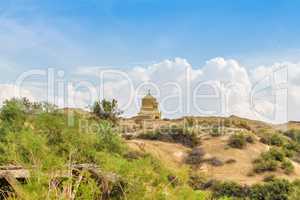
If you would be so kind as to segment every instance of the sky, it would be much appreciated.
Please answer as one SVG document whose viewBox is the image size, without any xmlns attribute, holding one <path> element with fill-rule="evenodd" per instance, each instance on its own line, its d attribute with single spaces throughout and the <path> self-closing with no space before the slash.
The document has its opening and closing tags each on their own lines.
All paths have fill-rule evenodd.
<svg viewBox="0 0 300 200">
<path fill-rule="evenodd" d="M 64 78 L 73 81 L 91 80 L 97 87 L 97 77 L 93 77 L 96 68 L 115 69 L 125 71 L 133 81 L 135 90 L 141 82 L 150 81 L 162 87 L 162 80 L 168 80 L 171 75 L 172 81 L 176 81 L 183 72 L 181 70 L 191 69 L 193 73 L 194 79 L 192 84 L 205 80 L 216 81 L 225 80 L 241 84 L 250 91 L 258 81 L 258 77 L 266 76 L 278 68 L 289 68 L 289 88 L 288 109 L 293 110 L 299 106 L 297 92 L 299 88 L 298 73 L 300 58 L 300 1 L 292 0 L 174 0 L 54 0 L 8 0 L 0 2 L 0 71 L 0 83 L 4 88 L 1 94 L 2 98 L 10 96 L 8 88 L 16 88 L 15 83 L 22 73 L 33 69 L 46 70 L 50 67 L 57 71 L 64 71 Z M 25 93 L 36 97 L 40 95 L 43 83 L 31 80 L 30 88 L 26 89 Z M 240 106 L 234 110 L 246 110 L 239 107 L 250 99 L 248 92 L 241 103 L 233 103 Z M 288 114 L 287 120 L 300 120 L 300 114 Z M 185 109 L 179 115 L 189 114 L 193 111 Z M 112 93 L 111 89 L 105 93 L 117 96 L 120 92 Z M 244 80 L 239 79 L 242 70 Z M 242 114 L 231 111 L 230 114 Z M 123 83 L 118 78 L 116 83 Z M 131 114 L 137 111 L 133 108 Z M 177 115 L 169 114 L 172 118 Z M 241 97 L 234 97 L 235 101 Z"/>
</svg>

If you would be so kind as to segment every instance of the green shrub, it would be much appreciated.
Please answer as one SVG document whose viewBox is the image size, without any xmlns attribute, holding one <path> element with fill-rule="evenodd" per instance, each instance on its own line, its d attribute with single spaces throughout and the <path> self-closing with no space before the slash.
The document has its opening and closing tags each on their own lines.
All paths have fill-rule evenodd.
<svg viewBox="0 0 300 200">
<path fill-rule="evenodd" d="M 220 127 L 216 126 L 213 126 L 211 131 L 210 134 L 210 135 L 214 137 L 218 137 L 222 135 L 221 134 Z"/>
<path fill-rule="evenodd" d="M 278 162 L 274 160 L 267 159 L 267 160 L 262 159 L 258 159 L 254 161 L 254 171 L 257 173 L 262 173 L 268 171 L 276 171 L 276 170 L 278 166 Z"/>
<path fill-rule="evenodd" d="M 282 137 L 278 134 L 273 134 L 270 139 L 270 144 L 276 146 L 282 146 L 284 143 L 284 141 Z"/>
<path fill-rule="evenodd" d="M 190 132 L 184 128 L 182 127 L 172 127 L 170 128 L 166 128 L 158 130 L 146 132 L 139 135 L 138 138 L 142 139 L 157 140 L 168 142 L 177 143 L 179 143 L 185 146 L 190 147 L 195 147 L 199 145 L 201 141 L 200 140 L 196 133 Z"/>
<path fill-rule="evenodd" d="M 282 147 L 282 149 L 286 157 L 290 158 L 294 157 L 294 156 L 296 152 L 294 150 L 290 149 L 286 146 L 286 145 Z"/>
<path fill-rule="evenodd" d="M 300 143 L 300 130 L 298 129 L 289 129 L 291 130 L 286 130 L 288 131 L 284 132 L 284 136 L 285 135 L 290 138 L 294 141 Z"/>
<path fill-rule="evenodd" d="M 16 132 L 20 131 L 23 127 L 26 119 L 25 107 L 20 100 L 16 99 L 10 99 L 12 100 L 8 100 L 4 101 L 3 105 L 0 110 L 1 130 L 0 134 L 1 133 L 0 137 L 2 136 L 8 132 L 13 131 L 11 132 Z"/>
<path fill-rule="evenodd" d="M 118 108 L 118 104 L 117 100 L 114 99 L 111 101 L 104 99 L 95 102 L 94 103 L 91 108 L 91 112 L 101 119 L 109 120 L 114 123 L 116 123 L 120 114 L 122 114 L 122 111 Z"/>
<path fill-rule="evenodd" d="M 294 171 L 294 167 L 292 163 L 290 163 L 292 162 L 286 159 L 281 163 L 281 168 L 283 169 L 286 174 L 290 174 Z"/>
<path fill-rule="evenodd" d="M 198 174 L 193 174 L 189 176 L 188 184 L 195 190 L 200 190 L 207 189 L 211 186 L 213 185 L 208 185 L 207 183 L 209 182 L 205 177 L 197 175 Z"/>
<path fill-rule="evenodd" d="M 254 171 L 257 173 L 262 173 L 268 171 L 276 171 L 280 165 L 281 168 L 285 170 L 285 173 L 289 174 L 290 172 L 291 174 L 294 169 L 292 163 L 290 163 L 289 159 L 288 161 L 285 154 L 282 149 L 276 148 L 272 148 L 267 152 L 261 154 L 261 155 L 258 159 L 254 160 Z"/>
<path fill-rule="evenodd" d="M 237 148 L 241 149 L 245 147 L 247 143 L 245 135 L 241 133 L 237 134 L 235 134 L 230 136 L 228 143 L 229 146 L 233 148 Z"/>
<path fill-rule="evenodd" d="M 217 182 L 213 187 L 213 194 L 216 198 L 227 197 L 236 197 L 243 198 L 247 196 L 248 194 L 248 187 L 241 186 L 238 184 L 234 182 Z"/>
<path fill-rule="evenodd" d="M 294 186 L 286 180 L 276 179 L 270 179 L 269 181 L 264 183 L 265 184 L 256 184 L 250 187 L 244 186 L 242 186 L 234 182 L 217 182 L 213 187 L 213 196 L 216 198 L 222 198 L 227 197 L 235 199 L 240 199 L 263 200 L 288 200 L 290 195 L 295 191 L 293 188 Z"/>
<path fill-rule="evenodd" d="M 277 149 L 273 148 L 266 152 L 261 154 L 261 155 L 258 159 L 254 160 L 254 171 L 257 173 L 262 173 L 268 171 L 276 171 L 280 161 L 283 161 L 284 157 L 284 154 L 280 151 Z"/>
<path fill-rule="evenodd" d="M 278 179 L 262 184 L 257 184 L 251 187 L 249 197 L 252 200 L 288 200 L 288 197 L 289 195 L 292 191 L 292 185 L 286 180 L 277 180 Z"/>
<path fill-rule="evenodd" d="M 282 136 L 281 136 L 277 133 L 264 133 L 261 137 L 260 141 L 265 144 L 270 145 L 277 146 L 279 147 L 283 145 L 284 144 L 284 140 Z"/>
<path fill-rule="evenodd" d="M 281 149 L 277 148 L 271 148 L 268 152 L 263 154 L 263 158 L 268 159 L 272 159 L 278 161 L 283 161 L 285 157 L 285 155 L 284 153 Z"/>
<path fill-rule="evenodd" d="M 293 185 L 293 190 L 289 196 L 289 200 L 298 200 L 300 195 L 300 180 L 298 179 L 296 180 L 292 183 Z"/>
</svg>

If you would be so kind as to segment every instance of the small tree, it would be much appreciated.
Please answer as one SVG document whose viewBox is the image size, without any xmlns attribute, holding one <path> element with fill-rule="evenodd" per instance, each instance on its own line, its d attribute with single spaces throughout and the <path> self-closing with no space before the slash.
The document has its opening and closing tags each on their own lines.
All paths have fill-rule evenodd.
<svg viewBox="0 0 300 200">
<path fill-rule="evenodd" d="M 20 131 L 24 124 L 26 115 L 25 110 L 25 106 L 17 99 L 14 98 L 10 100 L 6 100 L 1 108 L 0 113 L 0 120 L 2 121 L 1 128 L 1 132 L 3 133 L 7 131 L 7 130 L 15 132 Z"/>
<path fill-rule="evenodd" d="M 123 111 L 119 110 L 117 100 L 114 99 L 111 101 L 104 99 L 100 101 L 96 101 L 93 105 L 91 111 L 97 116 L 102 119 L 109 120 L 113 122 L 115 124 L 120 114 L 122 114 L 122 112 Z"/>
</svg>

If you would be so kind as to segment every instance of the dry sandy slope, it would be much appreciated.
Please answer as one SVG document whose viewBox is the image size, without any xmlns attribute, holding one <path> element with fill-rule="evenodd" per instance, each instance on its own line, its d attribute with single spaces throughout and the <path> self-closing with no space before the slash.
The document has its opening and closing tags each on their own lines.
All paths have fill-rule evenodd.
<svg viewBox="0 0 300 200">
<path fill-rule="evenodd" d="M 251 172 L 253 166 L 252 161 L 259 156 L 262 152 L 267 151 L 269 147 L 259 142 L 253 144 L 249 144 L 246 148 L 241 150 L 239 149 L 228 148 L 227 145 L 228 136 L 214 137 L 206 136 L 208 137 L 202 139 L 202 143 L 200 146 L 204 149 L 206 158 L 210 158 L 215 157 L 224 162 L 229 159 L 235 159 L 237 163 L 225 164 L 222 166 L 215 167 L 209 164 L 204 164 L 196 170 L 209 176 L 208 177 L 220 180 L 230 180 L 249 185 L 255 183 L 260 182 L 267 174 L 251 176 L 247 175 Z M 140 140 L 130 140 L 126 142 L 132 149 L 149 153 L 163 162 L 167 166 L 174 168 L 187 167 L 184 163 L 185 158 L 190 150 L 190 149 L 179 144 L 170 143 L 158 141 Z M 288 176 L 281 172 L 273 173 L 277 177 L 283 177 L 292 180 L 300 177 L 300 165 L 294 162 L 295 169 L 295 173 Z"/>
<path fill-rule="evenodd" d="M 161 161 L 167 166 L 174 168 L 182 167 L 184 164 L 184 160 L 188 154 L 190 150 L 190 149 L 180 144 L 170 143 L 158 141 L 154 141 L 137 139 L 135 140 L 128 140 L 127 142 L 128 146 L 134 150 L 145 152 L 150 154 Z"/>
<path fill-rule="evenodd" d="M 211 177 L 221 180 L 229 180 L 236 181 L 243 184 L 251 184 L 262 181 L 265 176 L 272 173 L 265 173 L 260 175 L 249 176 L 249 173 L 252 171 L 253 167 L 252 161 L 256 158 L 263 152 L 267 151 L 270 147 L 259 142 L 255 142 L 254 144 L 248 144 L 245 149 L 240 149 L 228 148 L 226 144 L 227 144 L 228 136 L 223 136 L 221 137 L 209 137 L 202 140 L 202 147 L 208 155 L 205 156 L 211 157 L 209 156 L 216 157 L 223 161 L 230 159 L 235 159 L 237 163 L 227 164 L 217 167 L 212 167 L 211 165 L 205 164 L 200 169 Z M 285 178 L 292 180 L 300 177 L 300 165 L 294 162 L 295 169 L 295 173 L 288 176 L 281 172 L 277 172 L 273 173 L 275 176 Z"/>
</svg>

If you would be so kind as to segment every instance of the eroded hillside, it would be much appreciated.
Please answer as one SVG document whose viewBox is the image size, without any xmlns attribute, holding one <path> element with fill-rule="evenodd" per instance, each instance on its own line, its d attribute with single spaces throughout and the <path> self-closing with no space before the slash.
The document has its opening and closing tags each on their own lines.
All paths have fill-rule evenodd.
<svg viewBox="0 0 300 200">
<path fill-rule="evenodd" d="M 283 131 L 282 127 L 286 126 L 273 125 L 258 121 L 239 118 L 240 117 L 232 116 L 228 118 L 208 117 L 191 117 L 168 121 L 171 128 L 166 127 L 167 122 L 161 123 L 163 125 L 156 129 L 137 130 L 138 134 L 135 134 L 131 140 L 127 140 L 127 144 L 134 150 L 150 154 L 162 161 L 166 166 L 171 168 L 190 167 L 192 172 L 201 175 L 208 179 L 214 179 L 224 181 L 233 181 L 242 184 L 250 185 L 262 182 L 268 177 L 284 178 L 292 181 L 300 177 L 300 165 L 297 161 L 299 155 L 296 142 L 285 134 L 288 130 Z M 272 154 L 273 150 L 286 153 L 284 163 L 290 163 L 292 170 L 288 171 L 284 169 L 282 161 L 278 161 L 277 166 L 273 168 L 271 164 L 262 162 L 257 164 L 255 161 L 265 154 Z M 235 148 L 229 145 L 232 135 L 240 135 L 238 134 L 250 135 L 252 141 L 239 148 Z M 192 151 L 197 148 L 201 149 L 202 153 L 193 158 L 197 160 L 197 157 L 202 160 L 195 164 L 186 162 Z M 178 137 L 179 132 L 190 135 L 193 139 L 198 141 L 198 145 L 190 145 L 189 141 Z M 296 128 L 295 123 L 289 123 L 289 129 Z M 270 158 L 270 163 L 274 162 Z"/>
</svg>

